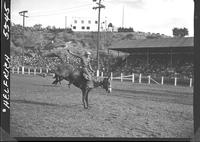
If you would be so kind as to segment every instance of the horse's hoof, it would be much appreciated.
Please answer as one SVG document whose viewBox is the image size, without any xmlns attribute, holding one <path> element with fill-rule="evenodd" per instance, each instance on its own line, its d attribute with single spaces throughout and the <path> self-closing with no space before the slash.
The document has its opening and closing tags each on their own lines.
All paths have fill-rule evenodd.
<svg viewBox="0 0 200 142">
<path fill-rule="evenodd" d="M 84 106 L 84 109 L 88 109 L 88 106 Z"/>
</svg>

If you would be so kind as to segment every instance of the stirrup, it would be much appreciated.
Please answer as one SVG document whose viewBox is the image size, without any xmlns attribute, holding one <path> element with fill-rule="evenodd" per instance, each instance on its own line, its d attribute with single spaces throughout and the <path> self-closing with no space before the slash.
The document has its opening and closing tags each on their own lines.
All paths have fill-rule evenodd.
<svg viewBox="0 0 200 142">
<path fill-rule="evenodd" d="M 91 77 L 88 75 L 84 73 L 83 74 L 84 78 L 89 81 L 90 79 L 91 81 Z"/>
</svg>

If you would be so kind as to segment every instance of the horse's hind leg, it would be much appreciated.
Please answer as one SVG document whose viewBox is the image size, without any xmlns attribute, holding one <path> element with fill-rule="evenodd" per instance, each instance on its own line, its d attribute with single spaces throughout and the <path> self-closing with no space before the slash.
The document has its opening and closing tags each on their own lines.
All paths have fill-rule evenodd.
<svg viewBox="0 0 200 142">
<path fill-rule="evenodd" d="M 58 76 L 55 74 L 56 75 L 52 78 L 56 78 L 55 79 L 52 83 L 52 84 L 57 85 L 58 81 Z"/>
<path fill-rule="evenodd" d="M 64 79 L 62 77 L 56 76 L 55 78 L 57 79 L 51 84 L 53 84 L 57 85 L 59 81 L 60 86 L 61 85 L 61 81 Z"/>
<path fill-rule="evenodd" d="M 52 83 L 52 84 L 57 85 L 57 80 L 54 80 Z"/>
<path fill-rule="evenodd" d="M 69 80 L 68 85 L 69 89 L 70 87 L 70 86 L 73 82 Z"/>
<path fill-rule="evenodd" d="M 61 81 L 64 79 L 62 77 L 58 77 L 58 80 L 57 83 L 58 81 L 61 86 Z"/>
</svg>

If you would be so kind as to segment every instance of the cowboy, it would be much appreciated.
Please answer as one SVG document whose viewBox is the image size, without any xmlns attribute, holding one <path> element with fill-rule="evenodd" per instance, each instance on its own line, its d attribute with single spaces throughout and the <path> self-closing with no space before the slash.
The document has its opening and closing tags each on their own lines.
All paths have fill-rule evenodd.
<svg viewBox="0 0 200 142">
<path fill-rule="evenodd" d="M 83 72 L 83 75 L 87 81 L 91 81 L 92 79 L 92 75 L 90 74 L 95 72 L 92 68 L 90 62 L 90 57 L 91 53 L 89 51 L 85 51 L 84 56 L 76 55 L 78 54 L 73 53 L 68 49 L 67 51 L 72 55 L 80 59 L 81 59 L 81 63 Z"/>
</svg>

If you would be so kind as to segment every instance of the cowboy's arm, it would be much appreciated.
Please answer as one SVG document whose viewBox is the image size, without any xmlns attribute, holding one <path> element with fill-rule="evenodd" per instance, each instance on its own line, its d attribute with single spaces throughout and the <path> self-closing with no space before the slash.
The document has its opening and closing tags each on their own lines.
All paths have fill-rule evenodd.
<svg viewBox="0 0 200 142">
<path fill-rule="evenodd" d="M 96 72 L 92 69 L 90 62 L 89 64 L 89 68 L 92 72 Z"/>
<path fill-rule="evenodd" d="M 74 53 L 73 53 L 69 50 L 67 50 L 70 54 L 78 58 L 82 59 L 83 58 L 78 55 Z"/>
</svg>

